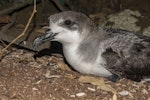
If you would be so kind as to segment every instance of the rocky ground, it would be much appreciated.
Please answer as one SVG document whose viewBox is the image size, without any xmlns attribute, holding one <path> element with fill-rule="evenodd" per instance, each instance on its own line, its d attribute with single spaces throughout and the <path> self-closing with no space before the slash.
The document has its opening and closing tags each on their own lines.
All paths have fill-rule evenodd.
<svg viewBox="0 0 150 100">
<path fill-rule="evenodd" d="M 13 51 L 12 51 L 3 58 L 0 63 L 0 100 L 116 100 L 116 98 L 111 98 L 113 97 L 113 93 L 102 90 L 97 88 L 97 85 L 87 84 L 80 81 L 79 80 L 80 77 L 85 75 L 76 72 L 72 70 L 70 72 L 67 66 L 64 62 L 62 57 L 58 55 L 37 57 L 35 61 L 34 57 L 35 53 L 27 50 L 21 49 L 13 49 Z M 150 98 L 150 83 L 141 82 L 139 83 L 131 81 L 126 79 L 122 79 L 119 81 L 115 83 L 111 82 L 106 79 L 104 79 L 105 84 L 112 87 L 113 88 L 117 91 L 117 99 L 120 100 L 149 100 Z"/>
</svg>

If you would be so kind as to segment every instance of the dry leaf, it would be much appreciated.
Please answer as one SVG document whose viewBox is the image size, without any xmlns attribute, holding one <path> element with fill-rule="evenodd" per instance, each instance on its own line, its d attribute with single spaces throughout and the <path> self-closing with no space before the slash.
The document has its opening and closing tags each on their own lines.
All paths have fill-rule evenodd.
<svg viewBox="0 0 150 100">
<path fill-rule="evenodd" d="M 99 78 L 88 76 L 81 76 L 79 79 L 80 82 L 87 83 L 92 83 L 90 84 L 96 85 L 101 89 L 107 91 L 109 91 L 113 93 L 117 93 L 115 89 L 110 86 L 106 85 L 104 82 L 103 78 Z"/>
<path fill-rule="evenodd" d="M 112 100 L 117 100 L 117 95 L 116 92 L 113 96 Z"/>
<path fill-rule="evenodd" d="M 108 91 L 114 93 L 113 98 L 113 100 L 117 100 L 117 95 L 116 97 L 117 91 L 115 89 L 110 86 L 105 84 L 103 78 L 99 78 L 88 76 L 81 76 L 78 80 L 81 82 L 85 83 L 89 83 L 95 85 L 99 86 L 97 87 L 105 91 Z"/>
<path fill-rule="evenodd" d="M 67 75 L 64 76 L 70 79 L 75 79 L 77 77 L 72 75 L 67 74 Z"/>
<path fill-rule="evenodd" d="M 71 70 L 68 65 L 63 62 L 64 61 L 60 61 L 57 63 L 59 67 L 63 70 L 71 71 Z"/>
<path fill-rule="evenodd" d="M 49 70 L 48 69 L 45 75 L 44 74 L 45 77 L 50 79 L 51 78 L 60 78 L 60 75 L 51 75 Z"/>
<path fill-rule="evenodd" d="M 150 100 L 150 97 L 147 99 Z"/>
<path fill-rule="evenodd" d="M 59 67 L 59 68 L 63 70 L 72 71 L 67 64 L 65 64 L 63 60 L 61 59 L 63 58 L 60 58 L 52 56 L 51 58 L 51 62 L 54 63 L 56 63 Z"/>
</svg>

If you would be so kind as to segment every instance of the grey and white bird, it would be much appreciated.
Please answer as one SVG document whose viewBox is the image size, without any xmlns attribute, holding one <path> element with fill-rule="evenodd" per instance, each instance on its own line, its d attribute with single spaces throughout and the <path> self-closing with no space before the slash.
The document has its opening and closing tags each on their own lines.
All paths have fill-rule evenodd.
<svg viewBox="0 0 150 100">
<path fill-rule="evenodd" d="M 145 77 L 150 76 L 150 38 L 145 36 L 139 35 L 132 32 L 127 31 L 118 29 L 109 29 L 96 26 L 94 22 L 88 17 L 84 14 L 80 12 L 69 11 L 65 11 L 65 12 L 58 13 L 50 16 L 49 18 L 49 22 L 48 31 L 43 36 L 36 38 L 33 44 L 35 46 L 39 45 L 40 44 L 49 40 L 52 41 L 56 41 L 60 42 L 63 46 L 63 52 L 66 59 L 69 64 L 77 71 L 81 73 L 94 75 L 99 76 L 106 77 L 112 80 L 112 81 L 116 81 L 117 79 L 122 77 L 134 80 L 135 81 L 140 81 Z"/>
</svg>

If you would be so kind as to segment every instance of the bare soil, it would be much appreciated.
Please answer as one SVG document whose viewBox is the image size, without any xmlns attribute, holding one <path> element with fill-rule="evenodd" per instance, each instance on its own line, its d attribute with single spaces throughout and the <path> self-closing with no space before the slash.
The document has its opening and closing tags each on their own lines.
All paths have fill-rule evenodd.
<svg viewBox="0 0 150 100">
<path fill-rule="evenodd" d="M 33 56 L 34 56 L 35 53 L 27 50 L 21 49 L 13 49 L 13 51 L 11 52 L 2 59 L 0 63 L 0 100 L 112 100 L 112 98 L 113 94 L 99 89 L 96 86 L 89 84 L 82 83 L 78 81 L 78 78 L 84 75 L 74 71 L 70 71 L 62 69 L 60 66 L 64 64 L 65 65 L 63 62 L 63 58 L 60 56 L 45 56 L 39 57 L 35 60 Z M 106 84 L 110 85 L 111 86 L 115 89 L 116 89 L 118 93 L 117 96 L 118 100 L 147 100 L 150 96 L 150 83 L 142 82 L 139 83 L 131 81 L 126 79 L 122 79 L 115 83 L 111 82 L 106 79 L 104 79 Z"/>
</svg>

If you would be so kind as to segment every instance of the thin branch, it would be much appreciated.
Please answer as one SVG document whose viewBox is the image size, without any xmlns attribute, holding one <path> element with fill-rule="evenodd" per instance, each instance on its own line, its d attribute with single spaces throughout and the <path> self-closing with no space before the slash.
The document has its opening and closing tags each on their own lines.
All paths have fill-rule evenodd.
<svg viewBox="0 0 150 100">
<path fill-rule="evenodd" d="M 36 0 L 34 0 L 34 6 L 33 11 L 27 23 L 25 28 L 21 34 L 12 41 L 3 49 L 2 50 L 0 56 L 1 59 L 2 57 L 4 52 L 16 41 L 23 36 L 24 36 L 32 20 L 32 19 L 36 12 Z"/>
<path fill-rule="evenodd" d="M 5 42 L 4 41 L 0 39 L 0 41 L 3 45 L 5 48 L 7 46 Z"/>
</svg>

